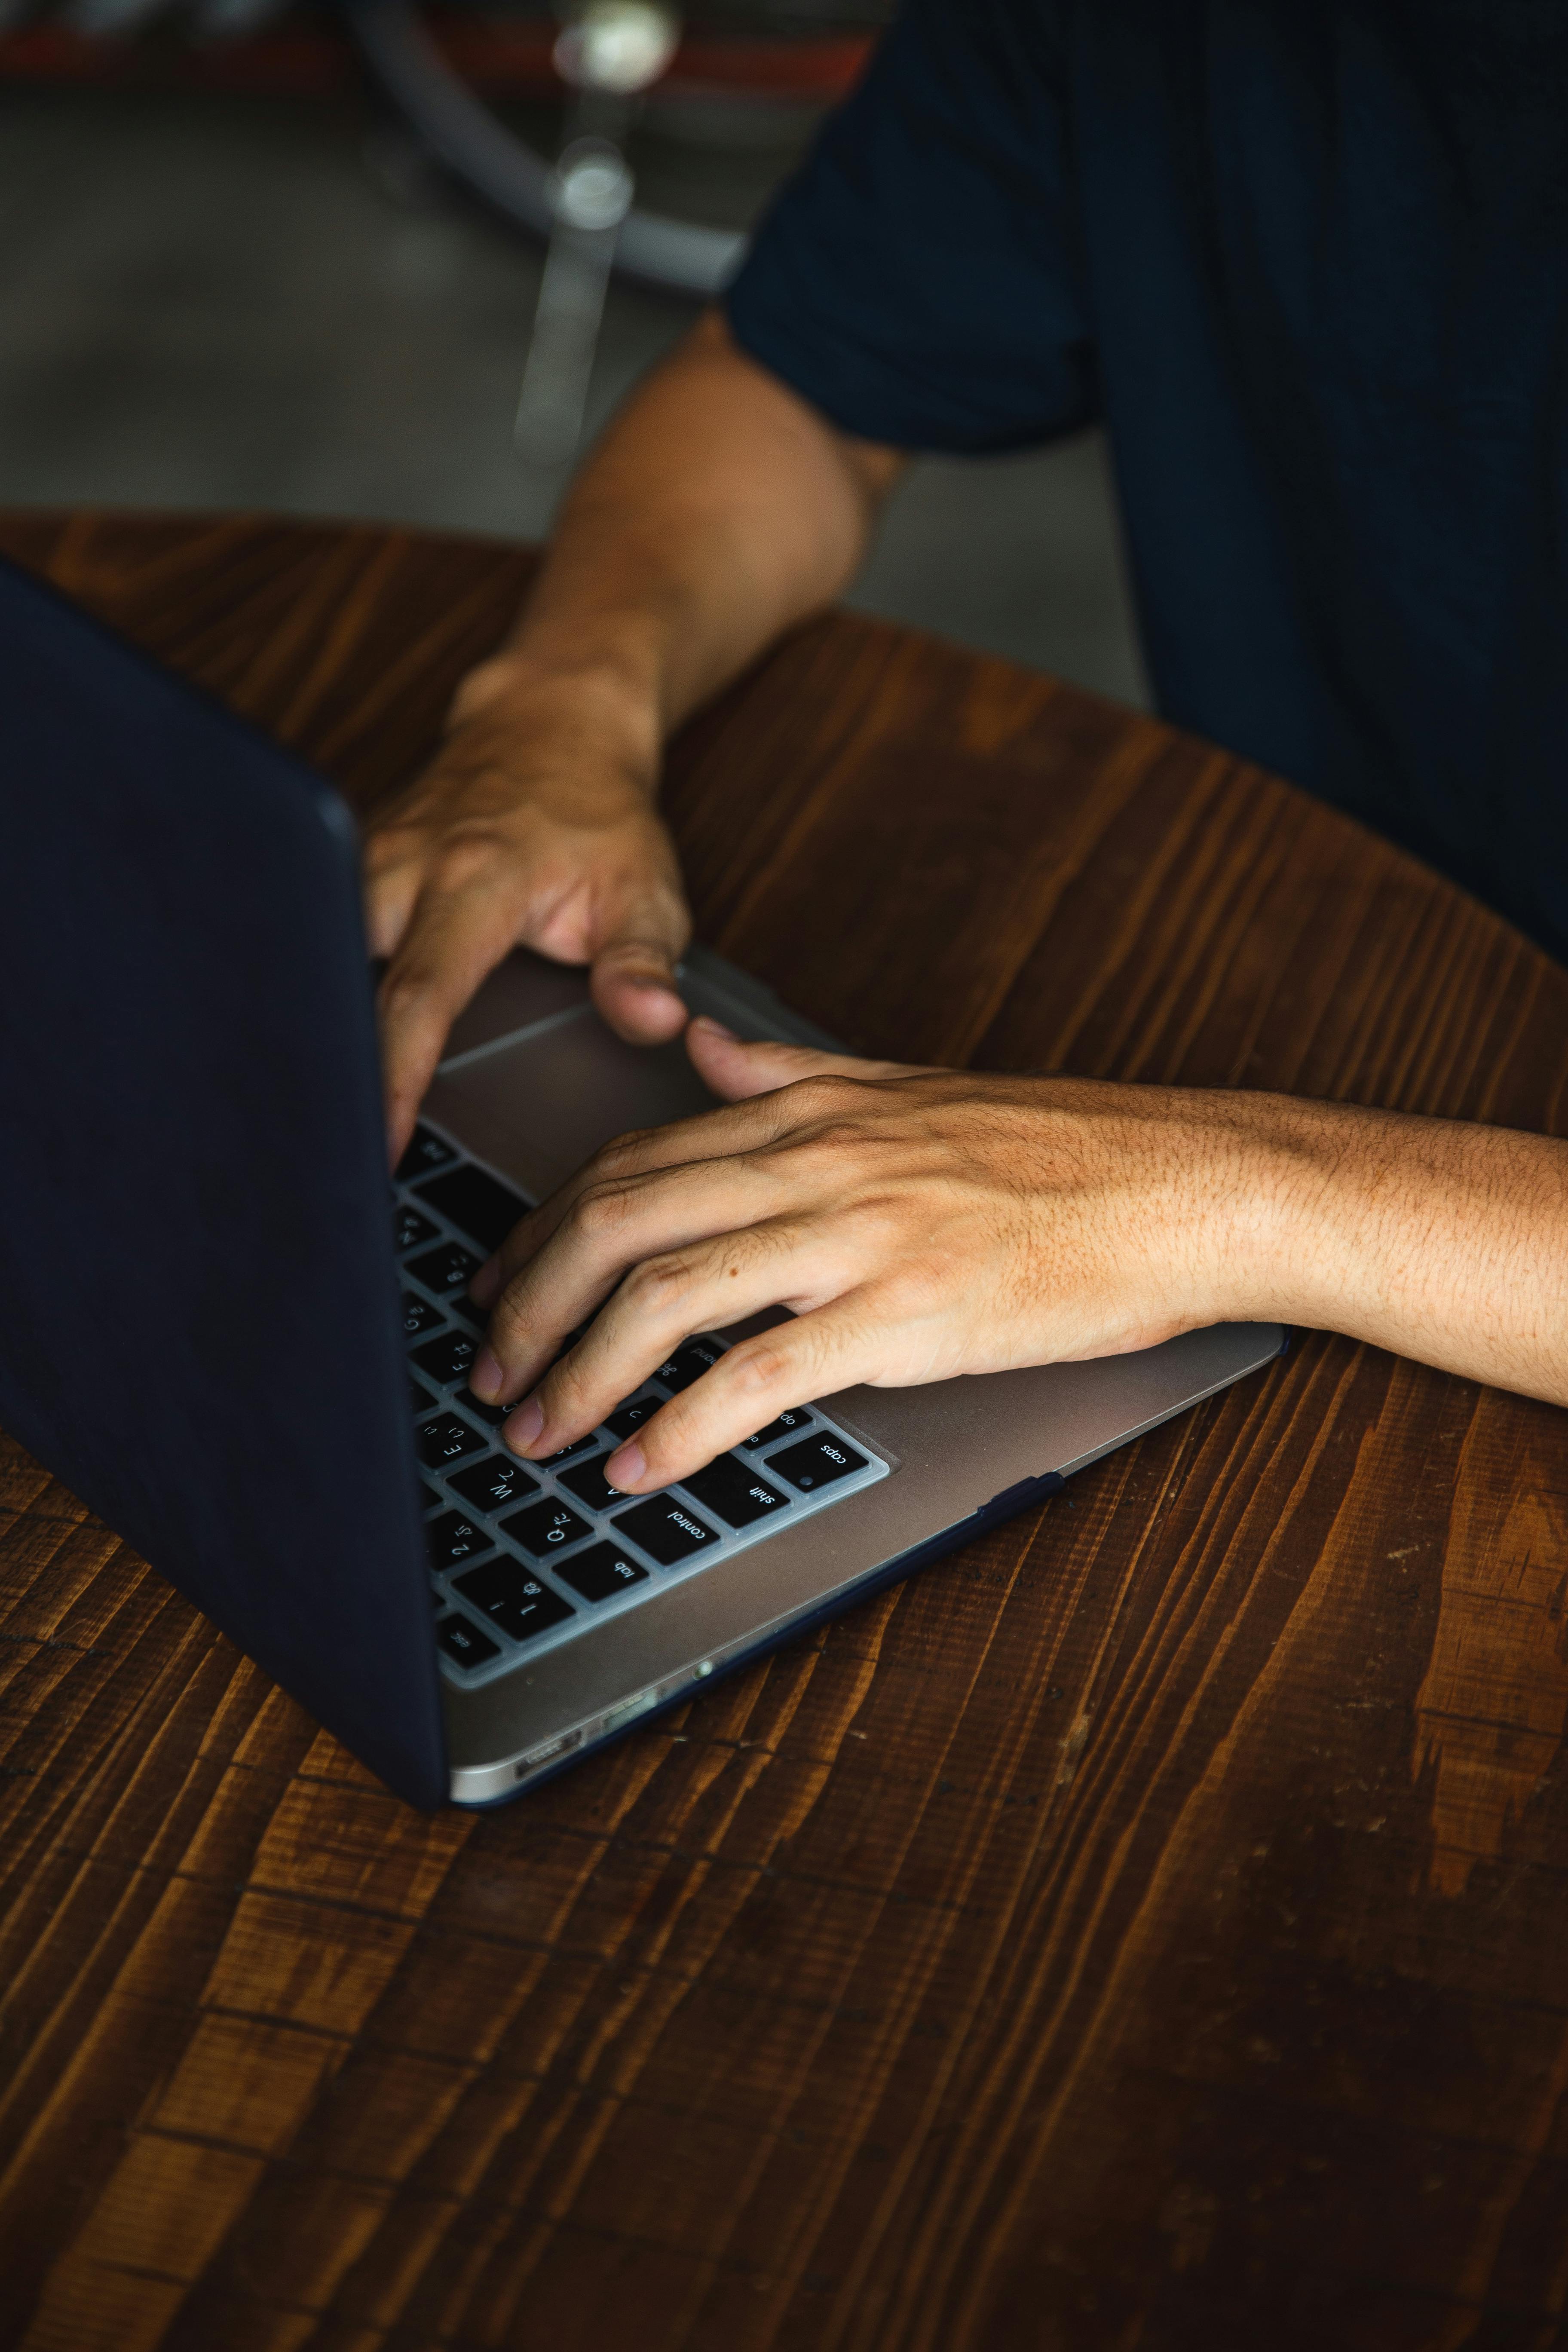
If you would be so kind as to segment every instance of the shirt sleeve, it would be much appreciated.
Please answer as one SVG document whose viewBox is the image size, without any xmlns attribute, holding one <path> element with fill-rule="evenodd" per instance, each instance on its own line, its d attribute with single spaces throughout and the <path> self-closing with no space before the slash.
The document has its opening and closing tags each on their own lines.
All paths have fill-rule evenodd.
<svg viewBox="0 0 1568 2352">
<path fill-rule="evenodd" d="M 829 120 L 808 161 L 774 203 L 726 300 L 738 344 L 850 434 L 902 447 L 960 452 L 998 451 L 1042 443 L 1098 415 L 1099 393 L 1071 194 L 1065 83 L 1049 0 L 909 0 L 857 91 Z"/>
</svg>

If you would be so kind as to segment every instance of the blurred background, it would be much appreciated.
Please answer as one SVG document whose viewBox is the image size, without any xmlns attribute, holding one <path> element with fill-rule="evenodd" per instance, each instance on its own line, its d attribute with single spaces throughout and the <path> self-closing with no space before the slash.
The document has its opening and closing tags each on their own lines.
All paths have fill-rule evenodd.
<svg viewBox="0 0 1568 2352">
<path fill-rule="evenodd" d="M 74 0 L 65 8 L 0 0 L 0 503 L 237 508 L 395 520 L 515 537 L 542 536 L 578 453 L 640 373 L 684 331 L 711 278 L 863 63 L 891 0 L 711 0 L 649 29 L 650 9 L 603 0 L 573 26 L 542 5 L 419 8 L 413 0 L 347 0 L 337 9 L 257 0 Z M 1091 433 L 1025 457 L 920 463 L 899 496 L 851 603 L 1058 673 L 1127 701 L 1146 701 L 1102 438 Z M 518 407 L 552 229 L 552 289 L 529 400 L 585 397 L 581 436 L 532 430 Z M 617 234 L 639 273 L 604 275 L 628 193 L 637 214 Z M 575 184 L 562 152 L 595 166 Z"/>
</svg>

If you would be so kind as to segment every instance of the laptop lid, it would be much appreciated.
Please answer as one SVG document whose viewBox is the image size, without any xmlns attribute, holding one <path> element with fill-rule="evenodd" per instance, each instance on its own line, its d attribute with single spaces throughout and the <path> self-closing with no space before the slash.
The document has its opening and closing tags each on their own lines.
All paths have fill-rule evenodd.
<svg viewBox="0 0 1568 2352">
<path fill-rule="evenodd" d="M 385 1151 L 354 824 L 341 800 L 300 763 L 10 565 L 0 569 L 0 1422 L 401 1794 L 427 1806 L 446 1797 L 444 1743 L 395 1291 Z"/>
</svg>

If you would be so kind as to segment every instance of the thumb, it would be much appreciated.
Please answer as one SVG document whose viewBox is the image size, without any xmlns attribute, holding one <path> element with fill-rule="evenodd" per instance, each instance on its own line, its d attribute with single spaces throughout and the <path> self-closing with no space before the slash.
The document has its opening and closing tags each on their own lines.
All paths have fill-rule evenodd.
<svg viewBox="0 0 1568 2352">
<path fill-rule="evenodd" d="M 772 1041 L 746 1042 L 708 1015 L 693 1018 L 685 1034 L 689 1055 L 705 1083 L 721 1097 L 732 1101 L 762 1094 L 815 1076 L 837 1076 L 865 1079 L 880 1079 L 910 1075 L 904 1066 L 890 1062 L 866 1060 Z"/>
<path fill-rule="evenodd" d="M 689 1016 L 677 982 L 677 959 L 690 929 L 683 904 L 676 891 L 646 887 L 629 904 L 616 910 L 594 944 L 590 990 L 596 1007 L 611 1027 L 629 1042 L 644 1045 L 662 1043 L 680 1034 Z"/>
<path fill-rule="evenodd" d="M 658 941 L 641 936 L 608 941 L 594 957 L 590 987 L 595 1003 L 612 1028 L 629 1042 L 644 1045 L 662 1043 L 678 1034 L 687 1021 L 687 1011 L 679 992 L 673 954 Z"/>
</svg>

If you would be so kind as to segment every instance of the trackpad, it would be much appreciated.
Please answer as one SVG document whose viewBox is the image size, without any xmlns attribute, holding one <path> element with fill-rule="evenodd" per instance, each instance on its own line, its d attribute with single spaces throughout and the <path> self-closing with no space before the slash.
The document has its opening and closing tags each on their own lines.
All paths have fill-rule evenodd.
<svg viewBox="0 0 1568 2352">
<path fill-rule="evenodd" d="M 654 1049 L 629 1045 L 616 1036 L 589 1007 L 581 1013 L 509 1046 L 496 1046 L 440 1075 L 428 1102 L 432 1116 L 446 1119 L 477 1152 L 514 1174 L 536 1198 L 553 1190 L 603 1144 L 628 1129 L 655 1126 L 711 1109 L 716 1101 L 698 1077 L 680 1042 Z"/>
</svg>

